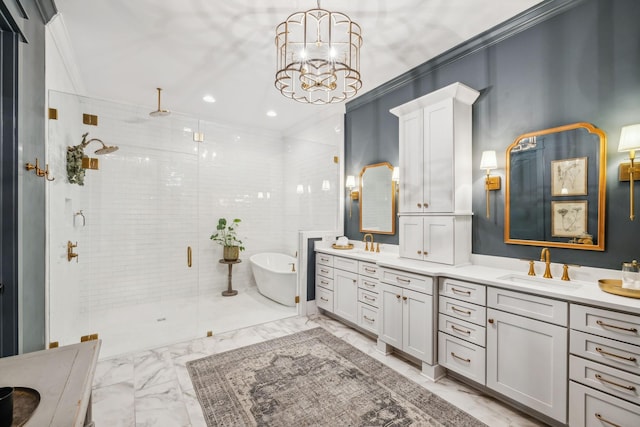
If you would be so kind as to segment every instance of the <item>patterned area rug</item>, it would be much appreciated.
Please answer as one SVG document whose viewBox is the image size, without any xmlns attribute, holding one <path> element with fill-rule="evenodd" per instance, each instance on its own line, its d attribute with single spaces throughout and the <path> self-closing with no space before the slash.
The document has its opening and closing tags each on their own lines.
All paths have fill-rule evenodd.
<svg viewBox="0 0 640 427">
<path fill-rule="evenodd" d="M 485 426 L 481 422 L 406 378 L 342 340 L 335 337 L 320 327 L 310 330 L 188 362 L 187 367 L 204 414 L 208 426 L 440 426 Z"/>
</svg>

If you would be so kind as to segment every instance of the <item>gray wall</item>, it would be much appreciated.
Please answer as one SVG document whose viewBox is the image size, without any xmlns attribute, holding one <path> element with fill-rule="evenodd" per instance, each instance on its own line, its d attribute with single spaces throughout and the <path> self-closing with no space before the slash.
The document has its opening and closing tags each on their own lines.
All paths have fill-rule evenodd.
<svg viewBox="0 0 640 427">
<path fill-rule="evenodd" d="M 621 126 L 640 122 L 640 28 L 636 22 L 640 14 L 640 2 L 636 0 L 559 0 L 546 3 L 430 61 L 347 104 L 345 174 L 353 174 L 365 164 L 380 161 L 398 162 L 398 120 L 387 111 L 393 107 L 457 81 L 482 91 L 473 108 L 473 211 L 473 253 L 519 258 L 538 258 L 541 248 L 504 244 L 504 188 L 492 194 L 492 216 L 488 219 L 484 217 L 485 201 L 483 172 L 478 168 L 482 151 L 493 149 L 499 153 L 499 174 L 504 175 L 504 152 L 517 136 L 523 133 L 577 122 L 588 122 L 605 131 L 608 137 L 606 227 L 605 252 L 559 249 L 552 249 L 552 261 L 598 267 L 619 269 L 622 261 L 640 258 L 640 246 L 636 240 L 640 230 L 640 220 L 630 221 L 628 217 L 628 182 L 618 182 L 617 166 L 627 155 L 617 152 Z M 361 239 L 355 210 L 352 219 L 345 212 L 345 232 L 350 238 Z M 386 238 L 376 235 L 376 240 L 397 243 L 397 235 Z M 500 33 L 511 35 L 502 40 Z"/>
</svg>

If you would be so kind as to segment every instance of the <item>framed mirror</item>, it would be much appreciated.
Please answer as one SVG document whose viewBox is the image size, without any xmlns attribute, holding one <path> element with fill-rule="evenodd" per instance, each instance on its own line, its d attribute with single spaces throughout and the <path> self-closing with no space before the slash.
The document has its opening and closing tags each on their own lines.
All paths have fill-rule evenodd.
<svg viewBox="0 0 640 427">
<path fill-rule="evenodd" d="M 360 195 L 360 232 L 379 234 L 395 234 L 395 208 L 396 204 L 395 199 L 396 191 L 395 182 L 392 180 L 393 168 L 389 162 L 384 162 L 365 166 L 360 173 L 359 187 Z"/>
<path fill-rule="evenodd" d="M 604 239 L 606 179 L 606 134 L 589 123 L 577 123 L 520 135 L 506 150 L 505 220 L 504 243 L 604 251 Z"/>
</svg>

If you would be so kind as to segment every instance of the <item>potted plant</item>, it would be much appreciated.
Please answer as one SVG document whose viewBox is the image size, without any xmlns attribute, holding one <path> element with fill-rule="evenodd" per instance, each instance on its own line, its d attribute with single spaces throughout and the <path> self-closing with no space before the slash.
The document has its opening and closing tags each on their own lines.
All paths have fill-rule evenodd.
<svg viewBox="0 0 640 427">
<path fill-rule="evenodd" d="M 241 221 L 240 219 L 234 219 L 230 223 L 224 218 L 219 218 L 215 233 L 211 235 L 210 239 L 213 241 L 218 243 L 223 246 L 223 257 L 225 261 L 233 261 L 237 260 L 239 256 L 239 252 L 245 249 L 242 242 L 238 237 L 237 233 L 237 229 Z"/>
</svg>

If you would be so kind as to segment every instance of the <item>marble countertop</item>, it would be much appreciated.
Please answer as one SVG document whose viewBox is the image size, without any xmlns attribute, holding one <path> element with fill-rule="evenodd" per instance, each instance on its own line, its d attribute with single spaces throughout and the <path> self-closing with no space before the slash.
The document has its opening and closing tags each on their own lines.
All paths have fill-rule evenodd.
<svg viewBox="0 0 640 427">
<path fill-rule="evenodd" d="M 46 350 L 38 351 L 10 357 L 0 358 L 0 386 L 25 387 L 34 389 L 40 393 L 40 403 L 25 426 L 84 426 L 85 416 L 90 401 L 93 378 L 98 357 L 101 341 L 94 340 L 77 344 Z"/>
<path fill-rule="evenodd" d="M 317 241 L 315 251 L 375 263 L 381 267 L 394 268 L 409 272 L 434 276 L 440 276 L 479 283 L 496 287 L 543 296 L 637 314 L 640 314 L 640 299 L 624 297 L 607 293 L 601 290 L 598 284 L 598 279 L 621 279 L 621 271 L 586 267 L 569 266 L 570 282 L 560 280 L 562 273 L 562 264 L 551 263 L 552 280 L 541 278 L 545 264 L 536 260 L 536 276 L 532 278 L 527 275 L 529 265 L 527 261 L 509 258 L 477 255 L 473 255 L 471 264 L 452 266 L 408 259 L 399 257 L 396 246 L 390 245 L 387 249 L 383 245 L 380 253 L 364 251 L 360 242 L 354 242 L 354 249 L 350 250 L 333 249 L 329 243 Z"/>
</svg>

